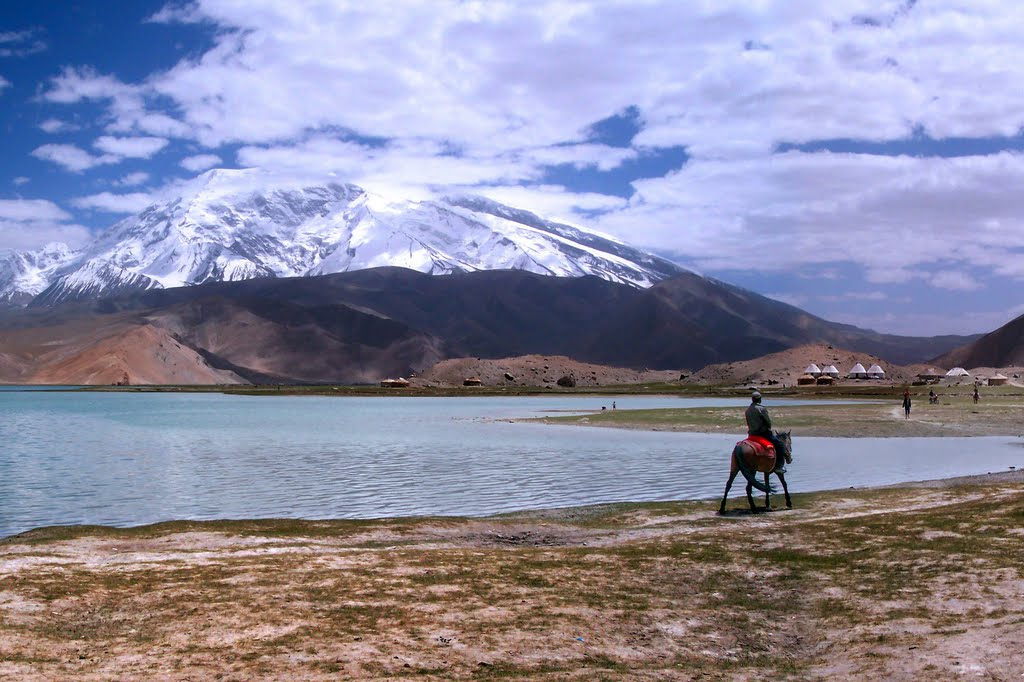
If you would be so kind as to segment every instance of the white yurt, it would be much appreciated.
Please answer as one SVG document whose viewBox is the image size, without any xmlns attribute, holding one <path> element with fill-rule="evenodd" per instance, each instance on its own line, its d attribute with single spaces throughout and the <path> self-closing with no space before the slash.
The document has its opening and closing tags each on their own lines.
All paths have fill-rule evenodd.
<svg viewBox="0 0 1024 682">
<path fill-rule="evenodd" d="M 867 371 L 868 378 L 875 379 L 884 379 L 885 373 L 883 369 L 877 364 L 873 364 Z"/>
<path fill-rule="evenodd" d="M 829 365 L 822 370 L 822 374 L 834 378 L 839 378 L 840 374 L 839 370 L 833 365 Z"/>
<path fill-rule="evenodd" d="M 821 375 L 822 372 L 819 368 L 815 363 L 811 363 L 804 371 L 804 375 L 810 375 L 815 378 Z"/>
<path fill-rule="evenodd" d="M 848 374 L 848 378 L 860 379 L 867 378 L 867 372 L 861 363 L 856 363 L 853 367 Z"/>
<path fill-rule="evenodd" d="M 964 368 L 960 367 L 954 367 L 946 373 L 946 377 L 968 377 L 971 375 Z"/>
</svg>

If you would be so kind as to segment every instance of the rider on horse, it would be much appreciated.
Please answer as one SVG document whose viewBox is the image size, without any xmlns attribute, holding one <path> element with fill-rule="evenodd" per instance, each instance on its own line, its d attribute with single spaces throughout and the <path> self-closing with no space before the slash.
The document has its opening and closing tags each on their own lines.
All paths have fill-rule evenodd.
<svg viewBox="0 0 1024 682">
<path fill-rule="evenodd" d="M 772 423 L 767 408 L 761 404 L 762 396 L 757 390 L 751 394 L 751 404 L 745 412 L 745 417 L 749 436 L 757 436 L 770 442 L 774 448 L 776 455 L 781 456 L 785 451 L 784 446 L 772 430 Z"/>
</svg>

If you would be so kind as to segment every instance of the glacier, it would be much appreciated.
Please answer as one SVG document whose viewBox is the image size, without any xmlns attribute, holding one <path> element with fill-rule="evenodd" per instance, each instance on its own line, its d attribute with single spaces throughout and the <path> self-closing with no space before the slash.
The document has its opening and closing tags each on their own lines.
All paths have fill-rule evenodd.
<svg viewBox="0 0 1024 682">
<path fill-rule="evenodd" d="M 99 233 L 92 242 L 75 251 L 56 243 L 34 252 L 11 253 L 0 259 L 0 302 L 16 305 L 51 305 L 70 300 L 108 296 L 123 292 L 253 278 L 310 276 L 383 266 L 399 266 L 433 274 L 495 269 L 520 269 L 559 277 L 593 276 L 642 288 L 686 271 L 674 263 L 599 234 L 557 222 L 477 196 L 460 195 L 427 200 L 412 200 L 372 194 L 357 186 L 328 179 L 321 181 L 285 179 L 258 169 L 214 169 L 185 184 L 172 198 L 155 204 Z"/>
</svg>

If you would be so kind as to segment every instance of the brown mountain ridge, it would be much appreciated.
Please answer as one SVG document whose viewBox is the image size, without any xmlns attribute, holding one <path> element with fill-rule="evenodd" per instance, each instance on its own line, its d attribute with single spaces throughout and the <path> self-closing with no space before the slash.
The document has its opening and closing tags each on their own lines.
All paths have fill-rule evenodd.
<svg viewBox="0 0 1024 682">
<path fill-rule="evenodd" d="M 566 356 L 576 361 L 638 369 L 677 370 L 752 358 L 809 343 L 826 343 L 882 357 L 899 365 L 920 361 L 972 340 L 967 337 L 897 337 L 830 322 L 741 288 L 688 273 L 642 290 L 592 277 L 559 278 L 518 271 L 490 271 L 434 276 L 399 268 L 382 268 L 290 280 L 269 278 L 136 293 L 107 299 L 4 312 L 0 317 L 0 382 L 109 383 L 126 378 L 133 383 L 220 383 L 234 381 L 298 383 L 372 383 L 383 377 L 417 373 L 441 360 L 461 357 L 502 358 L 530 355 Z"/>
</svg>

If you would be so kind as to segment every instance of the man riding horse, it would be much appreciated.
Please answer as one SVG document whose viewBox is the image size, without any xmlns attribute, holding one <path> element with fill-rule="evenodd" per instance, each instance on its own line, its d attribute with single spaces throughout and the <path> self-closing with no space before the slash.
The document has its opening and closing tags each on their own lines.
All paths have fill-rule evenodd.
<svg viewBox="0 0 1024 682">
<path fill-rule="evenodd" d="M 751 405 L 747 408 L 745 415 L 748 431 L 748 438 L 735 444 L 730 461 L 730 473 L 720 506 L 719 513 L 725 514 L 727 498 L 733 482 L 738 473 L 742 473 L 747 482 L 746 495 L 751 512 L 759 511 L 755 505 L 752 495 L 752 489 L 756 488 L 766 494 L 764 510 L 771 510 L 770 495 L 772 490 L 768 480 L 770 474 L 775 473 L 782 484 L 787 508 L 791 508 L 792 504 L 784 474 L 785 470 L 784 463 L 788 464 L 792 462 L 791 432 L 773 432 L 771 420 L 767 410 L 761 403 L 761 394 L 756 391 L 752 395 Z M 757 480 L 756 473 L 764 473 L 764 483 Z"/>
</svg>

